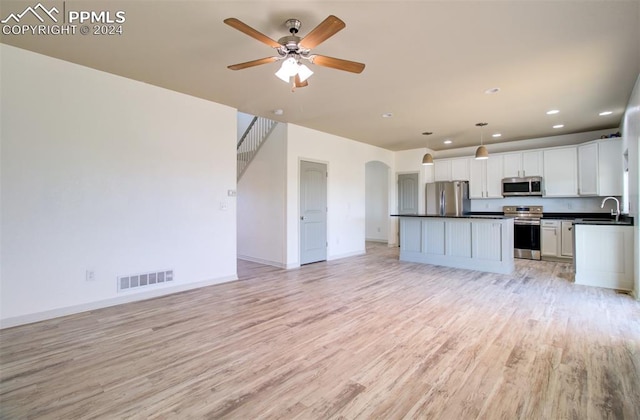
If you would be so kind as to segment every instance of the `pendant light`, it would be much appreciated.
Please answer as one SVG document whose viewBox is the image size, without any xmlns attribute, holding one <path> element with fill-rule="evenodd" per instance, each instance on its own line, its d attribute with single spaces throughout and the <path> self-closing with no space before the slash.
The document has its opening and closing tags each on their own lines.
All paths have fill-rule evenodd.
<svg viewBox="0 0 640 420">
<path fill-rule="evenodd" d="M 478 125 L 481 129 L 481 143 L 479 147 L 477 149 L 475 155 L 475 159 L 478 160 L 485 160 L 489 158 L 489 154 L 487 149 L 486 148 L 483 144 L 483 132 L 482 128 L 487 125 L 489 124 L 485 122 L 481 122 L 476 124 L 477 127 Z"/>
<path fill-rule="evenodd" d="M 433 157 L 431 154 L 427 152 L 423 157 L 422 161 L 422 165 L 429 166 L 434 165 Z M 427 136 L 433 134 L 432 132 L 423 132 L 422 134 Z"/>
</svg>

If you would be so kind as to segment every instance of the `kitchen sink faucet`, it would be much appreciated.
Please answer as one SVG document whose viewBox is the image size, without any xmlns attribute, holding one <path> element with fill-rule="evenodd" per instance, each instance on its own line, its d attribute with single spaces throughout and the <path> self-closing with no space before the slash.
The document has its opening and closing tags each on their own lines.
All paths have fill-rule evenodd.
<svg viewBox="0 0 640 420">
<path fill-rule="evenodd" d="M 601 204 L 601 208 L 604 208 L 604 205 L 607 200 L 611 199 L 615 201 L 616 203 L 616 210 L 612 209 L 611 211 L 611 215 L 616 217 L 615 218 L 615 219 L 617 223 L 620 215 L 620 204 L 618 199 L 614 197 L 611 196 L 609 197 L 604 198 Z"/>
</svg>

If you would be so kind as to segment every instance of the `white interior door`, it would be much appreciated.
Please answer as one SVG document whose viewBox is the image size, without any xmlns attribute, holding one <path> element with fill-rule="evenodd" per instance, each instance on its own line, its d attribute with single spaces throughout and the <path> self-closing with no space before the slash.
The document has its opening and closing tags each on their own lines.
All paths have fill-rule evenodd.
<svg viewBox="0 0 640 420">
<path fill-rule="evenodd" d="M 398 174 L 398 210 L 399 214 L 418 214 L 418 188 L 419 180 L 418 173 L 413 173 L 409 174 Z"/>
<path fill-rule="evenodd" d="M 300 265 L 327 260 L 327 166 L 320 163 L 301 161 L 300 166 Z"/>
</svg>

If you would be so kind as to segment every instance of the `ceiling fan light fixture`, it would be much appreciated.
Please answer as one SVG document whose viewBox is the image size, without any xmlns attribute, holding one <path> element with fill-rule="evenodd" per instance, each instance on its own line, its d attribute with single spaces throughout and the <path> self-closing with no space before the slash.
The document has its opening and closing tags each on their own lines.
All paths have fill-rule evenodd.
<svg viewBox="0 0 640 420">
<path fill-rule="evenodd" d="M 287 83 L 289 83 L 289 78 L 290 80 L 289 72 L 285 70 L 287 69 L 280 68 L 275 74 L 275 76 L 276 76 L 284 82 Z"/>
<path fill-rule="evenodd" d="M 298 73 L 298 65 L 295 59 L 291 57 L 285 59 L 282 64 L 279 70 L 274 74 L 286 83 L 289 83 L 290 78 L 294 76 Z"/>
<path fill-rule="evenodd" d="M 303 82 L 309 78 L 314 72 L 305 65 L 301 63 L 298 67 L 297 72 L 301 82 Z"/>
</svg>

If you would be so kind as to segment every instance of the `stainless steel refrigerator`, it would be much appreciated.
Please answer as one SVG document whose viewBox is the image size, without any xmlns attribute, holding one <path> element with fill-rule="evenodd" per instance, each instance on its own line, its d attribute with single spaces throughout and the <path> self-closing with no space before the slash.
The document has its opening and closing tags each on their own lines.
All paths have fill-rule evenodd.
<svg viewBox="0 0 640 420">
<path fill-rule="evenodd" d="M 449 182 L 441 182 L 427 183 L 425 192 L 426 202 L 426 214 L 430 215 L 451 216 L 460 216 L 470 212 L 469 188 L 468 181 L 451 181 Z"/>
</svg>

